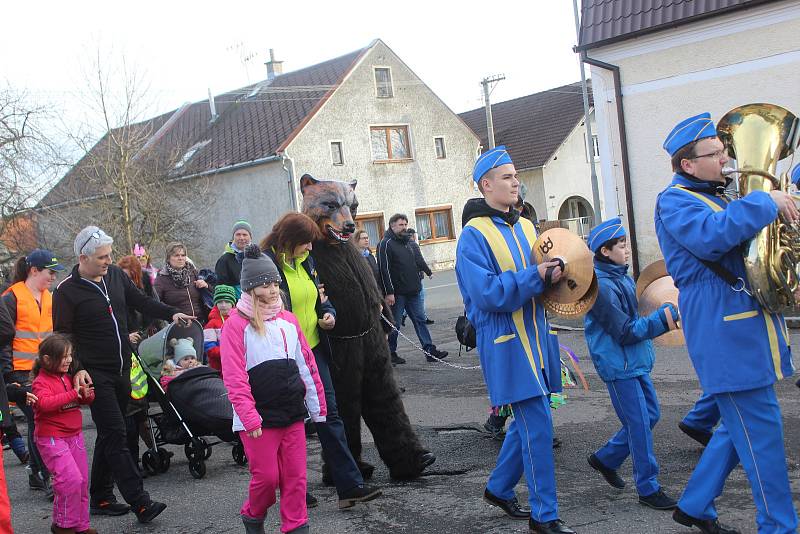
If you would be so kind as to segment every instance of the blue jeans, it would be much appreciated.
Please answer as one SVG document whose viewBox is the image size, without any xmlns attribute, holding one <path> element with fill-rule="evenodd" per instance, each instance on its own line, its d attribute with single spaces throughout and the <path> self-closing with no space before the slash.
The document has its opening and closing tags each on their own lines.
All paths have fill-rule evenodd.
<svg viewBox="0 0 800 534">
<path fill-rule="evenodd" d="M 364 483 L 362 476 L 349 449 L 343 422 L 338 413 L 334 389 L 331 378 L 329 367 L 330 356 L 326 340 L 323 340 L 312 349 L 324 389 L 327 408 L 327 414 L 325 423 L 316 423 L 317 434 L 321 444 L 323 458 L 328 466 L 339 496 Z"/>
<path fill-rule="evenodd" d="M 392 308 L 393 317 L 396 325 L 399 327 L 404 312 L 406 310 L 413 323 L 418 338 L 424 349 L 429 350 L 433 345 L 430 333 L 425 323 L 425 313 L 423 300 L 420 293 L 408 295 L 395 294 L 395 304 Z M 396 331 L 392 331 L 389 336 L 389 345 L 391 352 L 396 352 L 398 335 Z"/>
</svg>

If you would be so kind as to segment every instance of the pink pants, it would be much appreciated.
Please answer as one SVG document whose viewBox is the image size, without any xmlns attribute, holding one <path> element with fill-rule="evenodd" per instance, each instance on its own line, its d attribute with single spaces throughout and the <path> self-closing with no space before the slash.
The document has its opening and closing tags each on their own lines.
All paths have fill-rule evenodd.
<svg viewBox="0 0 800 534">
<path fill-rule="evenodd" d="M 11 520 L 11 508 L 7 490 L 6 480 L 3 466 L 2 453 L 2 448 L 0 448 L 0 532 L 4 534 L 13 534 L 13 530 Z"/>
<path fill-rule="evenodd" d="M 281 532 L 287 533 L 308 523 L 308 518 L 305 498 L 307 485 L 306 458 L 306 445 L 304 425 L 302 420 L 287 427 L 279 428 L 263 428 L 261 437 L 249 438 L 246 432 L 239 432 L 248 461 L 251 477 L 248 497 L 241 509 L 241 514 L 253 518 L 260 519 L 265 517 L 268 510 L 276 501 L 276 489 L 280 489 Z"/>
<path fill-rule="evenodd" d="M 52 475 L 52 486 L 54 491 L 53 512 L 53 522 L 56 526 L 67 529 L 74 529 L 80 532 L 90 528 L 88 485 L 88 472 L 87 457 L 82 432 L 70 437 L 52 437 L 36 436 L 35 441 L 43 461 Z"/>
</svg>

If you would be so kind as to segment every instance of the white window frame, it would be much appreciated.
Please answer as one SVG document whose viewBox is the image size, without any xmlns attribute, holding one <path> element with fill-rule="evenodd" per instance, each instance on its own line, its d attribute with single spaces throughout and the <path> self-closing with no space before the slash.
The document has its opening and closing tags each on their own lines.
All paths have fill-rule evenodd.
<svg viewBox="0 0 800 534">
<path fill-rule="evenodd" d="M 384 98 L 394 98 L 395 94 L 394 80 L 391 66 L 385 65 L 373 65 L 373 79 L 375 90 L 375 97 L 383 99 Z M 390 95 L 388 96 L 379 95 L 378 90 L 377 69 L 387 69 L 389 73 L 389 81 Z"/>
<path fill-rule="evenodd" d="M 435 156 L 436 160 L 447 159 L 447 146 L 446 139 L 444 135 L 438 135 L 433 137 L 434 141 L 434 146 Z M 437 147 L 436 142 L 440 138 L 442 142 L 442 150 L 443 156 L 441 157 L 439 156 Z"/>
<path fill-rule="evenodd" d="M 331 160 L 332 165 L 337 166 L 342 166 L 345 164 L 344 149 L 343 141 L 340 139 L 329 139 L 329 144 Z M 341 163 L 337 163 L 334 158 L 334 153 L 333 148 L 335 143 L 338 143 L 340 151 L 341 159 Z"/>
<path fill-rule="evenodd" d="M 412 130 L 409 123 L 395 123 L 391 124 L 382 123 L 378 124 L 369 124 L 367 128 L 372 163 L 382 164 L 389 163 L 398 163 L 414 161 L 415 157 L 415 152 L 413 148 L 413 143 Z M 397 127 L 404 127 L 406 130 L 408 142 L 408 157 L 400 159 L 377 159 L 375 155 L 372 151 L 372 143 L 371 138 L 373 129 L 382 128 L 395 128 Z"/>
</svg>

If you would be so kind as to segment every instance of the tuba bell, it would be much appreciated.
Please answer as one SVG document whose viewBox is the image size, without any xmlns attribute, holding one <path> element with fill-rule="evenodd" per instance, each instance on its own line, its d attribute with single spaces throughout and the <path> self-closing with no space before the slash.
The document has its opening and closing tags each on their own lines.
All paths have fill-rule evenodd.
<svg viewBox="0 0 800 534">
<path fill-rule="evenodd" d="M 728 112 L 717 124 L 717 132 L 723 143 L 728 147 L 730 156 L 736 160 L 736 169 L 725 173 L 738 175 L 738 192 L 742 197 L 753 191 L 768 191 L 779 190 L 788 193 L 790 181 L 787 172 L 779 177 L 775 175 L 778 162 L 792 154 L 798 143 L 798 119 L 794 114 L 775 104 L 755 103 L 738 107 Z M 796 306 L 793 294 L 800 283 L 798 272 L 798 260 L 800 256 L 800 227 L 779 218 L 764 228 L 743 245 L 744 266 L 752 295 L 770 312 L 776 313 Z"/>
</svg>

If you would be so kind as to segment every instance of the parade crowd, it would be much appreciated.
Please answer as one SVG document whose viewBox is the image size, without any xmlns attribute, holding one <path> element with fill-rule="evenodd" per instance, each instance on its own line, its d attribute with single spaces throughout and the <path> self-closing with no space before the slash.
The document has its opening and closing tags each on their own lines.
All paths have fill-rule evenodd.
<svg viewBox="0 0 800 534">
<path fill-rule="evenodd" d="M 156 387 L 167 393 L 202 370 L 224 385 L 232 415 L 227 430 L 243 449 L 251 477 L 240 515 L 246 534 L 263 534 L 266 515 L 279 498 L 281 533 L 310 532 L 308 509 L 317 502 L 307 489 L 306 434 L 314 428 L 322 446 L 323 484 L 335 486 L 341 510 L 380 497 L 381 489 L 370 482 L 375 467 L 361 459 L 361 418 L 373 433 L 378 452 L 394 480 L 417 479 L 437 458 L 418 439 L 407 417 L 391 367 L 406 363 L 397 353 L 398 327 L 410 319 L 427 361 L 434 366 L 449 356 L 432 340 L 421 279 L 431 275 L 404 214 L 394 214 L 373 256 L 368 235 L 349 217 L 327 234 L 309 199 L 321 182 L 305 175 L 303 185 L 308 207 L 282 216 L 258 244 L 248 221 L 237 221 L 214 269 L 198 269 L 183 242 L 168 243 L 159 269 L 141 244 L 115 262 L 112 237 L 97 226 L 87 226 L 73 239 L 77 263 L 69 272 L 50 250 L 34 249 L 16 262 L 13 280 L 0 299 L 0 404 L 2 438 L 28 471 L 29 486 L 53 501 L 51 533 L 93 534 L 90 516 L 135 514 L 140 523 L 151 522 L 168 507 L 145 491 L 138 444 L 155 449 L 147 429 L 148 397 Z M 796 533 L 797 518 L 789 482 L 780 410 L 773 383 L 794 373 L 784 316 L 763 310 L 749 292 L 733 287 L 721 271 L 746 284 L 740 245 L 779 216 L 796 223 L 800 215 L 789 193 L 756 191 L 736 200 L 725 196 L 722 169 L 729 158 L 708 113 L 682 120 L 667 136 L 663 146 L 671 158 L 673 176 L 654 206 L 655 227 L 667 268 L 680 292 L 680 302 L 665 303 L 650 315 L 639 315 L 635 284 L 628 272 L 629 250 L 623 220 L 614 217 L 595 226 L 587 238 L 598 283 L 597 301 L 584 318 L 586 345 L 620 422 L 620 429 L 587 458 L 588 466 L 612 487 L 622 489 L 627 483 L 616 471 L 630 456 L 639 504 L 671 512 L 674 522 L 712 534 L 737 533 L 740 529 L 720 523 L 714 503 L 731 471 L 741 463 L 751 486 L 759 533 Z M 564 263 L 558 259 L 532 263 L 537 227 L 521 213 L 520 183 L 511 157 L 502 145 L 480 155 L 472 173 L 481 196 L 466 203 L 456 255 L 456 275 L 468 323 L 473 329 L 491 408 L 487 430 L 504 438 L 495 468 L 486 483 L 483 499 L 514 520 L 528 521 L 530 533 L 574 534 L 560 516 L 556 488 L 552 410 L 562 386 L 558 342 L 542 302 L 543 295 L 561 281 Z M 650 377 L 655 358 L 652 339 L 681 327 L 703 394 L 679 428 L 706 447 L 682 493 L 660 486 L 652 432 L 661 414 L 656 388 Z M 202 343 L 189 336 L 168 338 L 157 376 L 151 376 L 137 356 L 139 346 L 166 329 L 185 329 L 202 324 Z M 88 406 L 97 434 L 90 465 L 82 433 L 81 406 Z M 0 469 L 0 532 L 11 532 L 11 510 L 4 475 Z M 9 401 L 25 416 L 25 438 L 9 412 Z M 514 491 L 521 479 L 528 485 L 528 504 L 520 503 Z"/>
</svg>

